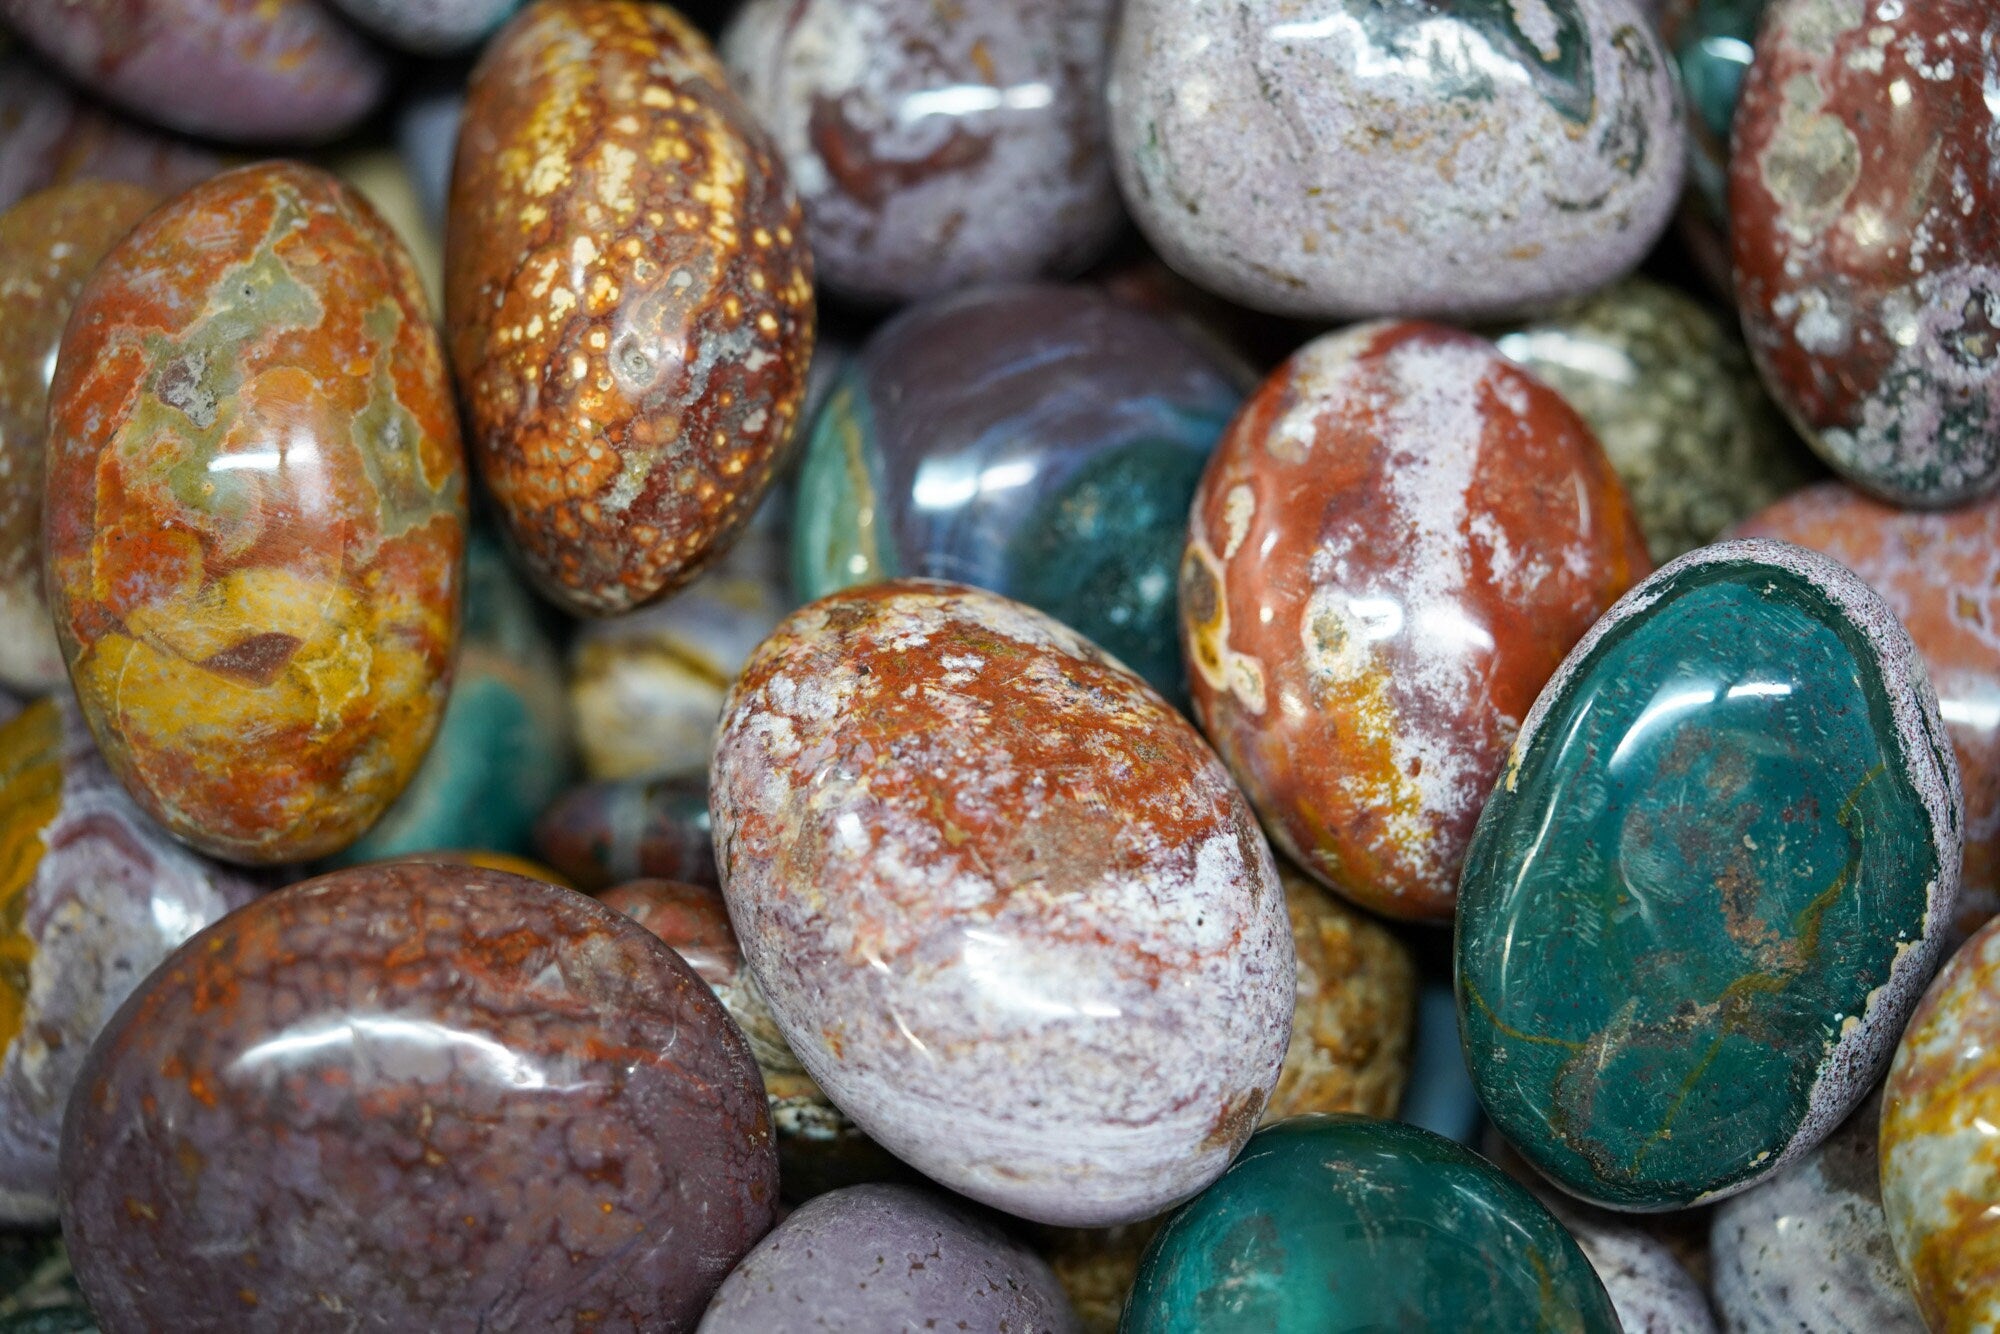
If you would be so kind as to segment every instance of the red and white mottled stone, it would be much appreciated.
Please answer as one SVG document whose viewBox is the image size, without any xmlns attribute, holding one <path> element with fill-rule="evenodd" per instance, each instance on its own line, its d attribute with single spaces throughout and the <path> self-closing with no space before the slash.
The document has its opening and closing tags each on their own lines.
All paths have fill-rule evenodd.
<svg viewBox="0 0 2000 1334">
<path fill-rule="evenodd" d="M 710 800 L 730 913 L 751 968 L 790 1047 L 833 1100 L 882 1145 L 946 1186 L 1019 1216 L 1071 1226 L 1142 1219 L 1193 1195 L 1220 1174 L 1252 1130 L 1278 1078 L 1295 1004 L 1292 936 L 1275 865 L 1246 803 L 1201 737 L 1138 678 L 1057 621 L 1005 598 L 956 585 L 908 580 L 845 591 L 797 611 L 754 656 L 734 688 L 716 749 Z"/>
</svg>

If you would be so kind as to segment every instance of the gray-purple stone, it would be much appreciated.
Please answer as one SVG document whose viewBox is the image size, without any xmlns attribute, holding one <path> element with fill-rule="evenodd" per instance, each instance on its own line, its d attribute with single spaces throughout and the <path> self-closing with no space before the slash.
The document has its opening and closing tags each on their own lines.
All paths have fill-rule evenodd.
<svg viewBox="0 0 2000 1334">
<path fill-rule="evenodd" d="M 1636 1226 L 1621 1224 L 1599 1215 L 1589 1215 L 1544 1196 L 1544 1200 L 1569 1229 L 1604 1286 L 1626 1334 L 1715 1334 L 1717 1326 L 1703 1291 L 1669 1247 Z"/>
<path fill-rule="evenodd" d="M 1684 171 L 1684 130 L 1673 72 L 1655 31 L 1628 0 L 1521 0 L 1447 4 L 1340 0 L 1129 0 L 1118 40 L 1108 89 L 1115 162 L 1128 207 L 1164 259 L 1191 279 L 1244 304 L 1279 313 L 1331 320 L 1383 314 L 1489 318 L 1533 308 L 1604 285 L 1637 264 L 1670 219 Z"/>
<path fill-rule="evenodd" d="M 521 4 L 521 0 L 331 0 L 347 16 L 386 41 L 417 54 L 433 56 L 446 55 L 466 49 L 488 35 Z"/>
<path fill-rule="evenodd" d="M 956 1334 L 1068 1334 L 1081 1328 L 1061 1286 L 1045 1262 L 1026 1247 L 935 1191 L 898 1185 L 859 1185 L 820 1196 L 803 1205 L 754 1249 L 725 1280 L 699 1326 L 702 1334 L 770 1334 L 774 1332 L 839 1331 L 845 1334 L 888 1334 L 892 1331 L 952 1331 Z"/>
</svg>

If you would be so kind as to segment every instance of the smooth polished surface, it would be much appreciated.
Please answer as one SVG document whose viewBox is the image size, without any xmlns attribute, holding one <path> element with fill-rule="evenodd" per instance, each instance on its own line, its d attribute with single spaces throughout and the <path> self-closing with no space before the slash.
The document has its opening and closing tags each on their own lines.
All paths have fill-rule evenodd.
<svg viewBox="0 0 2000 1334">
<path fill-rule="evenodd" d="M 1895 612 L 1923 656 L 1960 769 L 1964 799 L 1963 866 L 1955 935 L 1963 938 L 2000 910 L 2000 499 L 1937 514 L 1898 509 L 1870 499 L 1842 484 L 1829 482 L 1794 494 L 1749 519 L 1736 535 L 1782 539 L 1829 555 L 1857 573 Z"/>
<path fill-rule="evenodd" d="M 160 132 L 84 97 L 26 52 L 0 50 L 0 211 L 41 189 L 78 180 L 125 181 L 170 195 L 213 174 L 224 165 L 214 147 Z"/>
<path fill-rule="evenodd" d="M 1895 503 L 1943 507 L 2000 488 L 2000 95 L 1994 92 L 1992 6 L 1982 0 L 1773 0 L 1736 115 L 1730 198 L 1737 293 L 1750 346 L 1774 394 L 1829 463 L 1859 485 Z"/>
<path fill-rule="evenodd" d="M 1396 315 L 1500 318 L 1599 287 L 1637 264 L 1668 221 L 1684 174 L 1681 113 L 1670 63 L 1650 25 L 1624 0 L 1384 4 L 1374 0 L 1130 0 L 1122 15 L 1109 93 L 1115 164 L 1128 206 L 1162 258 L 1189 277 L 1238 302 L 1277 313 L 1327 319 Z"/>
<path fill-rule="evenodd" d="M 776 1137 L 783 1197 L 794 1203 L 839 1187 L 908 1174 L 826 1097 L 789 1048 L 742 957 L 720 889 L 659 879 L 642 879 L 622 883 L 598 895 L 600 901 L 634 919 L 674 949 L 714 991 L 749 1044 L 763 1079 Z"/>
<path fill-rule="evenodd" d="M 1712 1285 L 1717 1308 L 1730 1334 L 1797 1334 L 1801 1331 L 1852 1331 L 1856 1334 L 1924 1334 L 1925 1327 L 1899 1265 L 1883 1211 L 1877 1151 L 1881 1098 L 1872 1096 L 1820 1147 L 1787 1172 L 1718 1206 L 1713 1217 L 1710 1242 Z"/>
<path fill-rule="evenodd" d="M 500 873 L 430 864 L 350 869 L 268 896 L 188 943 L 141 986 L 90 1054 L 63 1135 L 63 1221 L 77 1275 L 107 1334 L 163 1328 L 294 1332 L 355 1329 L 357 1319 L 394 1330 L 689 1329 L 727 1271 L 773 1224 L 777 1166 L 754 1062 L 718 1001 L 678 956 L 625 917 L 573 893 Z"/>
<path fill-rule="evenodd" d="M 1933 1330 L 1963 1334 L 2000 1327 L 2000 1131 L 2000 1083 L 1993 1074 L 2000 1059 L 2000 921 L 1968 939 L 1935 979 L 1902 1037 L 1884 1091 L 1880 1136 L 1882 1201 L 1890 1235 L 1921 1312 Z"/>
<path fill-rule="evenodd" d="M 1115 7 L 1111 0 L 984 0 L 978 4 L 939 5 L 930 0 L 750 0 L 738 10 L 722 42 L 723 55 L 746 101 L 777 141 L 805 204 L 817 274 L 829 291 L 867 301 L 896 302 L 927 297 L 984 282 L 1067 275 L 1081 269 L 1110 242 L 1123 218 L 1108 152 L 1102 92 Z"/>
<path fill-rule="evenodd" d="M 733 691 L 716 749 L 710 801 L 730 913 L 752 971 L 790 1047 L 827 1093 L 883 1146 L 944 1186 L 1035 1221 L 1094 1226 L 1143 1218 L 1188 1197 L 1216 1177 L 1253 1128 L 1278 1078 L 1296 998 L 1292 941 L 1277 873 L 1250 810 L 1203 739 L 1150 688 L 1066 627 L 1021 604 L 963 586 L 909 579 L 836 594 L 796 612 L 754 656 Z"/>
<path fill-rule="evenodd" d="M 126 183 L 81 181 L 49 188 L 0 213 L 0 686 L 28 692 L 48 691 L 66 683 L 63 661 L 42 585 L 41 518 L 48 393 L 65 324 L 84 283 L 99 261 L 161 198 L 149 189 Z"/>
<path fill-rule="evenodd" d="M 1080 1328 L 1060 1285 L 1046 1263 L 1020 1243 L 935 1190 L 890 1184 L 859 1185 L 817 1198 L 797 1210 L 750 1253 L 724 1283 L 700 1325 L 701 1334 L 769 1334 L 773 1331 L 868 1331 L 872 1334 L 949 1330 L 972 1334 L 1072 1334 Z"/>
<path fill-rule="evenodd" d="M 1472 334 L 1404 321 L 1366 325 L 1312 342 L 1264 383 L 1230 427 L 1199 486 L 1180 575 L 1180 604 L 1197 716 L 1279 842 L 1304 869 L 1363 906 L 1406 919 L 1450 920 L 1463 853 L 1514 731 L 1551 672 L 1602 611 L 1650 568 L 1642 538 L 1620 484 L 1591 432 L 1561 398 Z"/>
<path fill-rule="evenodd" d="M 1462 1037 L 1485 1110 L 1525 1158 L 1562 1187 L 1590 1201 L 1628 1210 L 1682 1207 L 1743 1189 L 1809 1152 L 1866 1095 L 1939 952 L 1956 894 L 1961 816 L 1956 766 L 1916 650 L 1888 607 L 1842 565 L 1776 541 L 1707 547 L 1669 565 L 1612 609 L 1563 666 L 1524 725 L 1468 855 L 1455 944 Z"/>
<path fill-rule="evenodd" d="M 333 0 L 334 6 L 375 35 L 417 55 L 445 56 L 472 46 L 488 35 L 518 7 L 522 0 Z"/>
<path fill-rule="evenodd" d="M 798 204 L 777 154 L 735 95 L 706 39 L 668 6 L 605 0 L 539 0 L 501 31 L 472 74 L 456 155 L 449 216 L 447 324 L 474 457 L 526 568 L 545 593 L 575 614 L 610 615 L 650 603 L 686 583 L 731 542 L 762 496 L 794 432 L 814 343 L 812 269 Z"/>
<path fill-rule="evenodd" d="M 388 89 L 388 64 L 358 33 L 310 0 L 0 0 L 0 16 L 70 77 L 145 118 L 182 132 L 247 143 L 322 141 L 349 130 L 379 102 Z"/>
<path fill-rule="evenodd" d="M 712 835 L 706 774 L 667 779 L 625 780 L 586 784 L 566 792 L 548 807 L 535 824 L 535 852 L 579 888 L 592 893 L 635 879 L 653 878 L 720 887 Z"/>
<path fill-rule="evenodd" d="M 1624 485 L 1654 560 L 1662 563 L 1717 539 L 1731 524 L 1825 474 L 1765 393 L 1738 335 L 1705 306 L 1680 291 L 1637 276 L 1533 320 L 1493 334 L 1500 351 L 1558 391 L 1590 426 Z"/>
<path fill-rule="evenodd" d="M 1614 1334 L 1620 1326 L 1607 1295 L 1577 1245 L 1547 1209 L 1499 1170 L 1452 1142 L 1411 1126 L 1348 1116 L 1296 1117 L 1260 1131 L 1222 1179 L 1171 1219 L 1149 1246 L 1120 1328 L 1126 1334 L 1266 1334 L 1272 1331 L 1505 1329 Z"/>
<path fill-rule="evenodd" d="M 1579 1209 L 1544 1201 L 1577 1243 L 1604 1287 L 1625 1334 L 1716 1334 L 1717 1324 L 1702 1287 L 1676 1257 L 1668 1245 L 1638 1228 L 1617 1222 L 1597 1210 L 1588 1217 Z"/>
<path fill-rule="evenodd" d="M 557 647 L 540 622 L 536 602 L 520 584 L 494 538 L 475 530 L 467 548 L 463 629 L 452 689 L 434 742 L 405 791 L 363 838 L 340 855 L 341 866 L 438 849 L 470 848 L 505 854 L 529 853 L 535 821 L 558 796 L 572 766 L 569 719 Z"/>
<path fill-rule="evenodd" d="M 70 320 L 50 398 L 46 556 L 53 613 L 78 698 L 112 768 L 146 811 L 195 847 L 237 861 L 278 864 L 330 854 L 352 843 L 395 799 L 418 767 L 444 709 L 457 630 L 465 496 L 456 417 L 435 328 L 407 254 L 373 209 L 331 175 L 279 161 L 238 169 L 190 190 L 147 218 L 92 274 Z"/>
<path fill-rule="evenodd" d="M 1658 25 L 1662 39 L 1679 71 L 1685 100 L 1688 147 L 1688 190 L 1679 214 L 1680 233 L 1704 273 L 1725 294 L 1732 288 L 1728 204 L 1731 133 L 1742 84 L 1753 59 L 1757 27 L 1769 0 L 1666 0 Z"/>
<path fill-rule="evenodd" d="M 0 1054 L 0 1224 L 51 1224 L 56 1218 L 57 1154 L 65 1105 L 90 1044 L 132 988 L 188 936 L 252 898 L 251 884 L 179 846 L 137 809 L 105 768 L 73 703 L 52 697 L 35 703 L 0 729 Z"/>
<path fill-rule="evenodd" d="M 799 479 L 792 531 L 793 583 L 802 600 L 904 574 L 957 580 L 1016 598 L 1055 616 L 1118 658 L 1173 701 L 1185 700 L 1185 675 L 1176 641 L 1175 577 L 1189 504 L 1206 458 L 1242 396 L 1234 371 L 1204 345 L 1163 319 L 1087 288 L 1027 284 L 965 294 L 916 307 L 879 331 L 845 373 L 816 420 Z"/>
</svg>

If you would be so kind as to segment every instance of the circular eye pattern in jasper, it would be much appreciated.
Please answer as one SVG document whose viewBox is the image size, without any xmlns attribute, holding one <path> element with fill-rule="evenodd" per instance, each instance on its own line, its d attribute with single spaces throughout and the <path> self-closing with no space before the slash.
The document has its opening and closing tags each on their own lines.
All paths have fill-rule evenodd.
<svg viewBox="0 0 2000 1334">
<path fill-rule="evenodd" d="M 1181 616 L 1196 714 L 1276 839 L 1302 868 L 1363 906 L 1405 919 L 1450 920 L 1464 851 L 1520 721 L 1568 650 L 1651 564 L 1623 489 L 1594 436 L 1561 398 L 1482 339 L 1440 326 L 1402 322 L 1369 324 L 1312 342 L 1270 377 L 1238 415 L 1211 460 L 1196 497 L 1181 575 Z"/>
<path fill-rule="evenodd" d="M 686 583 L 732 542 L 764 493 L 800 415 L 814 329 L 811 265 L 800 211 L 779 156 L 736 96 L 706 39 L 668 6 L 608 0 L 545 0 L 516 17 L 489 46 L 471 79 L 458 142 L 448 221 L 446 318 L 475 460 L 526 570 L 557 603 L 580 615 L 613 615 L 655 600 Z"/>
<path fill-rule="evenodd" d="M 465 498 L 456 416 L 435 328 L 403 245 L 363 199 L 324 171 L 277 161 L 215 176 L 153 213 L 112 250 L 84 287 L 66 331 L 50 396 L 44 538 L 52 610 L 76 695 L 112 769 L 147 812 L 199 849 L 239 862 L 280 863 L 328 855 L 352 843 L 402 791 L 424 755 L 445 705 L 457 632 Z"/>
<path fill-rule="evenodd" d="M 773 1224 L 777 1167 L 762 1087 L 745 1043 L 696 972 L 636 923 L 575 893 L 502 873 L 432 863 L 348 869 L 263 898 L 190 940 L 135 991 L 90 1054 L 64 1128 L 62 1176 L 64 1230 L 79 1281 L 106 1334 L 166 1328 L 252 1331 L 690 1329 L 728 1270 Z"/>
<path fill-rule="evenodd" d="M 1992 5 L 1977 0 L 1775 0 L 1765 18 L 1735 119 L 1730 206 L 1737 294 L 1748 342 L 1772 391 L 1825 460 L 1857 484 L 1896 504 L 1947 506 L 2000 489 L 2000 98 L 1994 97 Z"/>
<path fill-rule="evenodd" d="M 1017 602 L 963 586 L 906 579 L 837 593 L 794 613 L 756 653 L 735 686 L 716 747 L 710 798 L 730 915 L 749 966 L 789 1046 L 830 1098 L 883 1146 L 942 1185 L 1034 1221 L 1093 1227 L 1148 1217 L 1204 1188 L 1248 1137 L 1278 1080 L 1295 1002 L 1293 945 L 1283 890 L 1250 810 L 1201 736 L 1142 681 L 1062 624 Z"/>
</svg>

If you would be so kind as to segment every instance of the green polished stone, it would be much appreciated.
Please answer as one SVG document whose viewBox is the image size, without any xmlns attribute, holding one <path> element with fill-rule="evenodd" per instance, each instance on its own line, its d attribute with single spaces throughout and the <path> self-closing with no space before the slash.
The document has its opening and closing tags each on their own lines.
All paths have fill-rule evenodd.
<svg viewBox="0 0 2000 1334">
<path fill-rule="evenodd" d="M 1340 1115 L 1295 1117 L 1260 1130 L 1225 1174 L 1169 1220 L 1146 1249 L 1120 1328 L 1123 1334 L 1316 1334 L 1326 1331 L 1558 1331 L 1562 1334 L 1616 1334 L 1620 1323 L 1601 1284 L 1569 1232 L 1530 1193 L 1486 1161 L 1448 1140 L 1408 1124 Z"/>
<path fill-rule="evenodd" d="M 1668 566 L 1612 608 L 1538 700 L 1478 828 L 1462 881 L 1456 952 L 1461 1035 L 1483 1106 L 1533 1165 L 1577 1195 L 1615 1208 L 1666 1208 L 1741 1189 L 1810 1149 L 1868 1090 L 1931 968 L 1956 890 L 1960 823 L 1957 774 L 1928 683 L 1903 630 L 1879 599 L 1840 565 L 1783 543 L 1745 542 L 1706 548 Z"/>
<path fill-rule="evenodd" d="M 1687 102 L 1690 136 L 1690 179 L 1708 215 L 1717 225 L 1726 226 L 1728 153 L 1733 117 L 1743 81 L 1752 61 L 1755 37 L 1767 0 L 1671 0 L 1661 26 L 1680 73 Z"/>
</svg>

